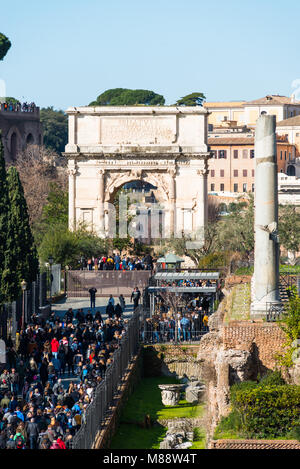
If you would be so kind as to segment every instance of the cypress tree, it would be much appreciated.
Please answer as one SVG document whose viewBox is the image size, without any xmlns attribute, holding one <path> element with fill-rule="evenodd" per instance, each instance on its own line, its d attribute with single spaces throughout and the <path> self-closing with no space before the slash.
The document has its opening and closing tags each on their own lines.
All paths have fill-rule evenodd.
<svg viewBox="0 0 300 469">
<path fill-rule="evenodd" d="M 15 167 L 10 167 L 7 172 L 7 186 L 9 205 L 9 209 L 7 219 L 7 240 L 5 256 L 5 266 L 2 278 L 3 282 L 3 288 L 6 300 L 11 301 L 15 300 L 21 292 L 20 284 L 23 278 L 29 284 L 35 280 L 39 270 L 38 256 L 29 222 L 29 218 L 28 209 L 22 185 L 17 171 Z"/>
<path fill-rule="evenodd" d="M 5 259 L 5 253 L 7 245 L 7 222 L 8 200 L 8 196 L 6 178 L 6 173 L 4 155 L 2 140 L 0 131 L 0 305 L 4 299 L 2 278 L 4 269 Z"/>
</svg>

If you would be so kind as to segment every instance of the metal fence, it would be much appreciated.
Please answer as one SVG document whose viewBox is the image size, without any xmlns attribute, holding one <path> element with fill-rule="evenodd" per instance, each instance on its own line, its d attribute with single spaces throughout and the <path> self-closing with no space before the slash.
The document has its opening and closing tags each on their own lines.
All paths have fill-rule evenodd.
<svg viewBox="0 0 300 469">
<path fill-rule="evenodd" d="M 121 294 L 125 296 L 130 296 L 134 287 L 137 287 L 141 290 L 147 287 L 152 273 L 153 272 L 145 270 L 135 271 L 84 271 L 86 270 L 67 271 L 67 293 L 68 297 L 88 297 L 89 293 L 88 290 L 92 287 L 97 288 L 97 297 L 106 297 L 110 295 L 117 296 Z"/>
<path fill-rule="evenodd" d="M 284 305 L 281 303 L 276 303 L 268 302 L 266 306 L 266 321 L 269 322 L 275 322 L 281 318 L 282 314 L 284 311 Z"/>
<path fill-rule="evenodd" d="M 198 331 L 181 331 L 175 335 L 175 331 L 172 331 L 166 334 L 159 331 L 140 331 L 140 341 L 145 344 L 160 344 L 173 343 L 174 345 L 189 344 L 199 343 L 202 337 L 209 332 L 208 328 Z"/>
<path fill-rule="evenodd" d="M 6 341 L 10 335 L 14 340 L 16 331 L 20 328 L 23 309 L 23 299 L 22 294 L 17 300 L 11 303 L 5 303 L 0 306 L 0 338 Z M 24 293 L 24 317 L 25 323 L 28 323 L 32 314 L 41 310 L 39 309 L 47 304 L 46 295 L 47 289 L 46 284 L 47 282 L 46 273 L 42 273 L 37 276 L 36 281 L 31 284 Z"/>
<path fill-rule="evenodd" d="M 72 449 L 91 449 L 95 441 L 97 435 L 104 421 L 109 408 L 112 404 L 123 377 L 133 357 L 137 354 L 139 346 L 140 314 L 140 308 L 138 308 L 131 318 L 128 323 L 126 332 L 120 342 L 119 347 L 114 354 L 112 363 L 107 369 L 104 377 L 100 384 L 97 386 L 93 400 L 88 406 L 85 411 L 81 428 L 74 436 L 72 442 Z"/>
</svg>

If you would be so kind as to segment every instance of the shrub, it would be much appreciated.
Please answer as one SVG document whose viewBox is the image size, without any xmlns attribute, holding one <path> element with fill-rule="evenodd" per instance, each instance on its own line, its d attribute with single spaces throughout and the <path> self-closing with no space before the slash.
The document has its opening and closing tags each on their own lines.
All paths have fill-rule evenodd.
<svg viewBox="0 0 300 469">
<path fill-rule="evenodd" d="M 234 409 L 240 413 L 243 431 L 248 437 L 265 438 L 274 438 L 285 435 L 293 429 L 298 424 L 300 417 L 300 387 L 288 385 L 255 385 L 255 383 L 240 383 L 244 386 L 238 385 L 234 385 L 231 390 L 231 401 Z"/>
<path fill-rule="evenodd" d="M 214 435 L 214 439 L 224 438 L 229 439 L 234 438 L 234 439 L 238 438 L 239 434 L 242 429 L 242 421 L 241 416 L 238 411 L 234 409 L 228 416 L 222 417 L 215 431 Z"/>
<path fill-rule="evenodd" d="M 266 386 L 271 385 L 278 386 L 286 384 L 285 381 L 282 376 L 280 371 L 273 371 L 275 372 L 270 372 L 266 374 L 266 375 L 262 377 L 259 383 L 260 386 Z"/>
</svg>

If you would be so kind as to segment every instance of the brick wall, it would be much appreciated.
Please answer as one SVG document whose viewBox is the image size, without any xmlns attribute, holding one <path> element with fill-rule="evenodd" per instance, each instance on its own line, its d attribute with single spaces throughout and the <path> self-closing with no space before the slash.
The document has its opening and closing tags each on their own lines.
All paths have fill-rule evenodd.
<svg viewBox="0 0 300 469">
<path fill-rule="evenodd" d="M 224 349 L 231 349 L 246 350 L 250 351 L 253 350 L 253 344 L 256 348 L 257 357 L 263 366 L 269 369 L 273 369 L 275 365 L 275 356 L 276 352 L 280 351 L 285 341 L 285 335 L 277 324 L 269 323 L 259 323 L 239 322 L 237 321 L 223 326 L 222 334 Z"/>
<path fill-rule="evenodd" d="M 296 440 L 214 440 L 210 442 L 209 449 L 255 449 L 253 450 L 262 449 L 295 449 L 300 450 L 300 443 Z"/>
</svg>

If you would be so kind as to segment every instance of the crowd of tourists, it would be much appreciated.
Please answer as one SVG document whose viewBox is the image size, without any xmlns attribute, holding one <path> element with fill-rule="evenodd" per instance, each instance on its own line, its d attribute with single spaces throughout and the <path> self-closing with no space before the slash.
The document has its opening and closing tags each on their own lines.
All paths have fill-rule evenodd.
<svg viewBox="0 0 300 469">
<path fill-rule="evenodd" d="M 181 280 L 176 280 L 171 282 L 163 281 L 160 282 L 159 286 L 164 287 L 207 287 L 216 286 L 217 283 L 216 280 L 210 281 L 212 280 L 193 280 L 179 279 Z"/>
<path fill-rule="evenodd" d="M 29 103 L 25 102 L 24 103 L 8 101 L 8 102 L 1 103 L 1 111 L 20 112 L 20 111 L 25 112 L 34 112 L 36 108 L 36 106 L 34 102 Z"/>
<path fill-rule="evenodd" d="M 110 255 L 98 257 L 91 257 L 87 259 L 83 256 L 79 261 L 80 269 L 85 270 L 138 270 L 153 270 L 153 259 L 151 255 L 147 255 L 144 257 L 135 257 L 121 256 L 118 254 L 114 254 Z"/>
<path fill-rule="evenodd" d="M 152 317 L 145 320 L 141 331 L 141 338 L 144 343 L 182 342 L 190 342 L 200 340 L 201 336 L 209 331 L 208 323 L 209 317 L 208 313 L 204 311 L 202 307 L 197 307 L 184 309 L 180 312 L 175 313 L 171 308 L 167 313 L 160 313 L 156 312 Z"/>
<path fill-rule="evenodd" d="M 15 345 L 9 337 L 6 345 L 7 353 L 7 363 L 0 375 L 0 449 L 72 449 L 72 439 L 85 420 L 85 410 L 93 400 L 96 387 L 104 377 L 107 369 L 114 361 L 114 353 L 119 346 L 121 339 L 126 331 L 127 320 L 122 318 L 122 310 L 104 320 L 100 311 L 84 313 L 80 308 L 76 313 L 70 308 L 61 320 L 52 313 L 48 321 L 43 325 L 32 323 L 26 326 L 25 331 L 21 331 Z"/>
</svg>

